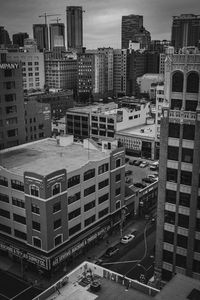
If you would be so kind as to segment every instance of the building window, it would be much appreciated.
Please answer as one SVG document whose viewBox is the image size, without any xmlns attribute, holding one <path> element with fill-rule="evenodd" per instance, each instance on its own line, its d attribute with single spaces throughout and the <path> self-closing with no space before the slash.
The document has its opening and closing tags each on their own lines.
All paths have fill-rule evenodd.
<svg viewBox="0 0 200 300">
<path fill-rule="evenodd" d="M 74 195 L 70 196 L 68 196 L 68 204 L 71 204 L 77 201 L 81 198 L 81 193 L 79 192 L 75 193 Z"/>
<path fill-rule="evenodd" d="M 185 236 L 178 234 L 177 237 L 177 246 L 184 248 L 186 248 L 187 250 L 187 246 L 188 238 Z"/>
<path fill-rule="evenodd" d="M 120 187 L 116 189 L 115 192 L 115 196 L 117 196 L 121 194 L 121 188 Z"/>
<path fill-rule="evenodd" d="M 108 171 L 109 167 L 108 163 L 106 163 L 98 167 L 98 174 L 102 174 Z"/>
<path fill-rule="evenodd" d="M 98 202 L 98 204 L 100 204 L 108 200 L 109 198 L 109 193 L 107 193 L 99 197 Z"/>
<path fill-rule="evenodd" d="M 184 214 L 179 214 L 178 217 L 178 226 L 185 228 L 189 228 L 189 216 L 183 215 Z"/>
<path fill-rule="evenodd" d="M 103 217 L 108 214 L 109 210 L 110 209 L 106 208 L 100 211 L 99 212 L 98 217 L 99 219 Z"/>
<path fill-rule="evenodd" d="M 181 110 L 182 106 L 182 100 L 178 99 L 171 99 L 171 109 L 174 110 Z"/>
<path fill-rule="evenodd" d="M 200 273 L 200 261 L 196 260 L 193 260 L 193 272 L 198 273 Z"/>
<path fill-rule="evenodd" d="M 164 237 L 163 238 L 164 242 L 171 244 L 174 244 L 174 233 L 169 231 L 164 230 Z"/>
<path fill-rule="evenodd" d="M 168 250 L 163 250 L 163 261 L 164 261 L 171 264 L 173 263 L 173 252 L 167 251 Z"/>
<path fill-rule="evenodd" d="M 41 239 L 37 237 L 33 237 L 33 245 L 38 248 L 41 248 Z"/>
<path fill-rule="evenodd" d="M 10 219 L 10 212 L 6 210 L 0 208 L 0 216 L 4 217 L 8 219 Z"/>
<path fill-rule="evenodd" d="M 190 194 L 188 194 L 180 192 L 180 196 L 179 205 L 187 207 L 190 207 Z"/>
<path fill-rule="evenodd" d="M 2 231 L 8 234 L 11 234 L 11 227 L 5 225 L 0 223 L 0 231 Z"/>
<path fill-rule="evenodd" d="M 182 184 L 191 186 L 192 180 L 192 173 L 187 171 L 181 171 L 181 178 L 180 183 Z"/>
<path fill-rule="evenodd" d="M 197 72 L 190 72 L 188 76 L 187 77 L 187 93 L 198 93 L 199 91 L 199 76 Z"/>
<path fill-rule="evenodd" d="M 34 204 L 32 204 L 31 208 L 33 213 L 40 215 L 40 210 L 39 206 L 38 206 Z"/>
<path fill-rule="evenodd" d="M 121 159 L 120 158 L 116 160 L 116 168 L 120 167 L 121 165 Z"/>
<path fill-rule="evenodd" d="M 198 105 L 198 101 L 192 100 L 186 100 L 185 110 L 188 111 L 196 111 L 197 105 Z"/>
<path fill-rule="evenodd" d="M 166 202 L 174 204 L 176 204 L 176 191 L 168 190 L 166 188 Z"/>
<path fill-rule="evenodd" d="M 174 212 L 166 211 L 165 212 L 165 222 L 171 224 L 173 224 L 174 226 L 175 222 L 175 213 Z"/>
<path fill-rule="evenodd" d="M 4 194 L 0 193 L 0 201 L 2 202 L 9 203 L 9 196 L 6 194 Z"/>
<path fill-rule="evenodd" d="M 24 191 L 24 185 L 21 181 L 15 180 L 11 180 L 11 186 L 12 188 L 17 190 Z"/>
<path fill-rule="evenodd" d="M 76 175 L 68 179 L 68 188 L 72 187 L 80 183 L 80 175 Z"/>
<path fill-rule="evenodd" d="M 86 212 L 95 207 L 95 200 L 92 201 L 84 205 L 84 212 Z"/>
<path fill-rule="evenodd" d="M 54 221 L 54 230 L 60 228 L 61 226 L 61 219 L 57 219 L 59 220 Z"/>
<path fill-rule="evenodd" d="M 17 112 L 17 106 L 13 105 L 15 106 L 8 106 L 5 108 L 6 112 L 6 114 L 12 114 Z"/>
<path fill-rule="evenodd" d="M 61 191 L 61 184 L 59 183 L 57 183 L 53 185 L 52 188 L 52 194 L 53 196 L 59 194 Z"/>
<path fill-rule="evenodd" d="M 169 160 L 173 160 L 178 161 L 179 149 L 178 147 L 168 146 L 168 158 Z"/>
<path fill-rule="evenodd" d="M 5 69 L 4 72 L 4 76 L 7 77 L 12 77 L 12 71 L 14 70 L 10 69 Z"/>
<path fill-rule="evenodd" d="M 11 102 L 16 101 L 16 94 L 6 94 L 5 97 L 5 102 Z"/>
<path fill-rule="evenodd" d="M 168 281 L 170 281 L 172 278 L 172 272 L 168 271 L 169 270 L 162 269 L 162 275 L 161 275 L 163 280 Z"/>
<path fill-rule="evenodd" d="M 177 182 L 177 170 L 175 169 L 167 168 L 167 181 L 173 182 Z"/>
<path fill-rule="evenodd" d="M 30 188 L 30 194 L 34 196 L 39 197 L 39 188 L 37 186 L 33 185 L 31 185 Z"/>
<path fill-rule="evenodd" d="M 180 255 L 181 254 L 176 254 L 176 266 L 181 267 L 185 269 L 186 267 L 186 256 Z"/>
<path fill-rule="evenodd" d="M 37 231 L 40 231 L 41 230 L 40 223 L 35 221 L 32 221 L 32 228 Z"/>
<path fill-rule="evenodd" d="M 190 140 L 194 140 L 195 132 L 195 125 L 183 124 L 183 139 Z"/>
<path fill-rule="evenodd" d="M 196 226 L 195 230 L 199 232 L 200 232 L 200 218 L 196 218 Z"/>
<path fill-rule="evenodd" d="M 25 240 L 27 239 L 27 237 L 26 233 L 23 232 L 16 229 L 14 229 L 14 233 L 15 237 Z"/>
<path fill-rule="evenodd" d="M 26 218 L 20 215 L 13 213 L 13 220 L 19 223 L 26 225 Z"/>
<path fill-rule="evenodd" d="M 98 188 L 101 189 L 109 185 L 109 179 L 106 179 L 100 182 L 99 183 Z"/>
<path fill-rule="evenodd" d="M 95 169 L 91 169 L 87 171 L 84 173 L 84 181 L 88 180 L 94 177 L 95 177 Z"/>
<path fill-rule="evenodd" d="M 58 202 L 54 204 L 53 207 L 53 213 L 55 213 L 61 210 L 61 202 Z"/>
<path fill-rule="evenodd" d="M 3 84 L 5 89 L 14 89 L 15 87 L 15 81 L 11 81 L 7 82 L 3 82 L 5 83 Z"/>
<path fill-rule="evenodd" d="M 81 230 L 81 223 L 78 224 L 69 229 L 69 236 L 73 235 L 77 232 Z"/>
<path fill-rule="evenodd" d="M 200 253 L 200 240 L 195 239 L 194 250 L 196 252 Z"/>
<path fill-rule="evenodd" d="M 191 163 L 193 162 L 193 149 L 183 148 L 182 149 L 182 162 Z"/>
<path fill-rule="evenodd" d="M 24 200 L 19 199 L 15 197 L 12 197 L 12 203 L 13 205 L 18 207 L 25 208 L 25 204 Z"/>
<path fill-rule="evenodd" d="M 115 180 L 117 182 L 121 180 L 121 174 L 120 173 L 116 175 Z"/>
<path fill-rule="evenodd" d="M 172 76 L 172 92 L 183 92 L 183 73 L 179 71 L 176 71 Z"/>
<path fill-rule="evenodd" d="M 8 179 L 6 177 L 2 176 L 0 176 L 0 185 L 7 187 L 8 187 Z"/>
<path fill-rule="evenodd" d="M 106 118 L 105 117 L 101 117 L 99 118 L 100 122 L 106 122 Z"/>
<path fill-rule="evenodd" d="M 63 239 L 63 235 L 61 234 L 59 235 L 57 235 L 54 239 L 54 245 L 55 247 L 62 243 Z"/>
<path fill-rule="evenodd" d="M 86 219 L 84 223 L 85 227 L 88 226 L 94 222 L 95 222 L 95 215 L 92 216 L 87 219 Z"/>
<path fill-rule="evenodd" d="M 121 208 L 121 201 L 120 200 L 116 202 L 116 210 Z"/>
<path fill-rule="evenodd" d="M 71 220 L 75 218 L 81 214 L 81 208 L 77 208 L 79 209 L 76 209 L 68 214 L 68 220 Z"/>
<path fill-rule="evenodd" d="M 18 136 L 18 129 L 12 129 L 7 131 L 7 136 L 9 137 L 13 137 Z"/>
<path fill-rule="evenodd" d="M 169 137 L 178 138 L 180 137 L 180 124 L 174 123 L 169 123 L 169 131 L 168 135 Z"/>
<path fill-rule="evenodd" d="M 91 186 L 90 187 L 85 189 L 84 192 L 84 197 L 85 197 L 95 192 L 95 185 Z"/>
</svg>

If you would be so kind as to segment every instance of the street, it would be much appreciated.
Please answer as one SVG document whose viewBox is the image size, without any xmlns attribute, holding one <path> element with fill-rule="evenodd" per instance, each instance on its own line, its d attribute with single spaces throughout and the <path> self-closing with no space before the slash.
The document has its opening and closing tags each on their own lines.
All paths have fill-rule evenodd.
<svg viewBox="0 0 200 300">
<path fill-rule="evenodd" d="M 144 235 L 140 235 L 133 240 L 133 241 L 126 245 L 118 244 L 117 246 L 119 250 L 118 254 L 109 259 L 104 260 L 102 264 L 103 267 L 107 268 L 116 272 L 124 275 L 133 279 L 139 280 L 142 273 L 145 277 L 145 283 L 153 276 L 154 269 L 153 265 L 154 261 L 153 253 L 155 242 L 156 233 L 155 230 L 155 225 L 148 225 L 147 230 L 147 237 L 145 242 Z"/>
</svg>

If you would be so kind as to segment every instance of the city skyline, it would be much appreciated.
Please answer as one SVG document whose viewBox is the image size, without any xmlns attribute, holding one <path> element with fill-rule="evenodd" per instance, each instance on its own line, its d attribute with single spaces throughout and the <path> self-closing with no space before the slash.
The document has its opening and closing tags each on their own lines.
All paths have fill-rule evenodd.
<svg viewBox="0 0 200 300">
<path fill-rule="evenodd" d="M 47 0 L 41 1 L 37 0 L 33 2 L 31 1 L 19 0 L 17 1 L 18 5 L 14 5 L 14 0 L 11 0 L 1 3 L 1 11 L 0 15 L 1 19 L 1 24 L 9 33 L 10 37 L 14 34 L 20 32 L 26 32 L 32 37 L 32 25 L 38 23 L 44 23 L 44 18 L 37 17 L 45 12 L 48 14 L 62 14 L 58 17 L 66 24 L 65 16 L 66 10 L 66 6 L 82 6 L 84 11 L 83 20 L 83 45 L 89 48 L 106 47 L 110 46 L 116 48 L 120 48 L 121 40 L 121 19 L 123 15 L 135 14 L 144 15 L 144 26 L 151 34 L 153 40 L 158 39 L 171 39 L 171 34 L 172 16 L 184 13 L 191 13 L 198 14 L 198 0 L 192 0 L 189 2 L 186 0 L 182 0 L 168 1 L 167 3 L 155 0 L 150 1 L 144 0 L 139 1 L 137 0 L 126 0 L 122 2 L 118 0 L 102 0 L 101 2 L 85 0 L 81 1 L 76 0 L 70 1 L 58 0 L 56 3 L 52 0 Z M 54 17 L 48 17 L 48 23 L 53 23 Z"/>
</svg>

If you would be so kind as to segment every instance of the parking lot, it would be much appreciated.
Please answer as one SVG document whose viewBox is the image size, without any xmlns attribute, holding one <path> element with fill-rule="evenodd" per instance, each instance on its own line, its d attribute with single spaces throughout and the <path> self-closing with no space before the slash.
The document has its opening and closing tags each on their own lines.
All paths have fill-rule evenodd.
<svg viewBox="0 0 200 300">
<path fill-rule="evenodd" d="M 128 182 L 126 182 L 130 185 L 137 183 L 142 183 L 142 179 L 145 178 L 146 178 L 150 175 L 154 175 L 152 174 L 158 175 L 158 171 L 159 170 L 155 171 L 150 170 L 150 164 L 151 164 L 154 162 L 149 160 L 138 158 L 139 157 L 126 156 L 126 161 L 127 159 L 125 170 L 128 173 L 127 171 L 130 171 L 130 174 L 127 174 L 127 176 L 125 176 L 131 180 Z M 147 162 L 148 164 L 147 166 L 142 168 L 142 167 L 130 164 L 130 161 L 136 161 Z M 145 183 L 144 181 L 143 183 Z"/>
</svg>

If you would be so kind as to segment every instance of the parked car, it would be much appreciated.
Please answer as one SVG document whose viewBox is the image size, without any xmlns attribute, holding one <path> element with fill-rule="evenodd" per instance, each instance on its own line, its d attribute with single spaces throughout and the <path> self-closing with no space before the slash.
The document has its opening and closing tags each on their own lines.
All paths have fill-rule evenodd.
<svg viewBox="0 0 200 300">
<path fill-rule="evenodd" d="M 157 161 L 151 164 L 150 165 L 150 170 L 155 171 L 157 171 L 159 167 L 159 162 Z"/>
<path fill-rule="evenodd" d="M 126 157 L 125 159 L 125 163 L 128 163 L 130 159 Z"/>
<path fill-rule="evenodd" d="M 125 176 L 127 176 L 132 174 L 132 170 L 129 170 L 125 171 Z"/>
<path fill-rule="evenodd" d="M 147 178 L 144 178 L 141 180 L 147 183 L 152 183 L 156 180 L 153 178 L 154 179 L 150 178 L 146 177 Z"/>
<path fill-rule="evenodd" d="M 139 166 L 142 168 L 144 168 L 148 166 L 149 165 L 147 161 L 143 161 Z"/>
<path fill-rule="evenodd" d="M 126 244 L 133 240 L 135 237 L 135 236 L 131 234 L 129 234 L 125 235 L 125 236 L 121 238 L 121 243 Z"/>
<path fill-rule="evenodd" d="M 119 252 L 119 248 L 118 248 L 115 246 L 113 247 L 108 248 L 106 252 L 105 251 L 105 256 L 108 257 L 110 257 L 114 255 Z"/>
<path fill-rule="evenodd" d="M 158 180 L 158 176 L 154 174 L 150 174 L 146 177 L 152 180 L 152 182 L 154 182 Z"/>
<path fill-rule="evenodd" d="M 142 162 L 143 161 L 138 160 L 137 159 L 134 163 L 135 166 L 139 166 Z"/>
<path fill-rule="evenodd" d="M 131 165 L 135 165 L 133 164 L 137 161 L 135 160 L 130 160 L 129 163 Z"/>
<path fill-rule="evenodd" d="M 134 186 L 140 188 L 145 188 L 147 185 L 143 183 L 137 183 L 139 182 L 135 183 L 134 182 Z"/>
<path fill-rule="evenodd" d="M 130 183 L 131 181 L 132 180 L 128 177 L 125 178 L 125 183 Z"/>
</svg>

